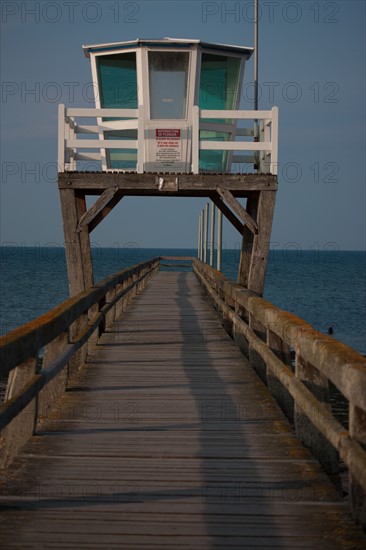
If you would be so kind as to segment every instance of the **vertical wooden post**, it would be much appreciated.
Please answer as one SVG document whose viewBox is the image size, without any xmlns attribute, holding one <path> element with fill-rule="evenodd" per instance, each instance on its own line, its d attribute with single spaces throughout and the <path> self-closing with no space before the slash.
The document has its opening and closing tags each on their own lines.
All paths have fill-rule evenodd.
<svg viewBox="0 0 366 550">
<path fill-rule="evenodd" d="M 65 171 L 65 107 L 62 103 L 58 107 L 58 172 L 61 173 Z"/>
<path fill-rule="evenodd" d="M 37 417 L 37 399 L 35 398 L 24 408 L 22 412 L 7 425 L 0 433 L 0 469 L 6 468 L 11 462 L 16 455 L 34 433 Z M 37 368 L 38 357 L 28 359 L 22 364 L 13 369 L 9 374 L 5 397 L 4 401 L 8 401 L 17 395 L 20 390 L 29 382 L 34 375 Z"/>
<path fill-rule="evenodd" d="M 238 284 L 246 287 L 250 290 L 260 295 L 263 294 L 265 276 L 271 233 L 276 191 L 263 191 L 253 193 L 248 199 L 247 208 L 247 212 L 251 215 L 258 225 L 258 234 L 254 234 L 249 230 L 247 226 L 244 228 L 241 253 L 238 277 Z"/>
<path fill-rule="evenodd" d="M 211 211 L 211 216 L 210 237 L 210 266 L 213 266 L 214 256 L 214 249 L 215 229 L 215 206 L 213 202 L 211 201 L 210 207 Z"/>
<path fill-rule="evenodd" d="M 356 478 L 351 473 L 349 476 L 349 482 L 352 514 L 355 520 L 362 525 L 365 530 L 366 528 L 366 494 L 363 488 L 358 483 Z M 349 410 L 349 426 L 350 436 L 357 441 L 364 448 L 366 448 L 366 412 L 350 403 Z"/>
<path fill-rule="evenodd" d="M 76 231 L 80 218 L 86 211 L 86 207 L 85 194 L 69 189 L 60 189 L 60 194 L 64 231 L 66 259 L 69 283 L 69 288 L 70 296 L 75 295 L 93 285 L 93 273 L 88 226 L 85 226 L 79 233 Z"/>
<path fill-rule="evenodd" d="M 242 243 L 238 275 L 238 284 L 248 288 L 249 279 L 254 236 L 251 230 L 246 225 L 244 227 L 242 238 Z M 255 220 L 257 219 L 257 214 L 259 198 L 259 192 L 251 193 L 247 200 L 246 210 L 251 217 Z"/>
<path fill-rule="evenodd" d="M 217 233 L 217 270 L 221 272 L 222 252 L 222 229 L 223 217 L 222 212 L 219 208 L 218 211 L 218 223 L 217 228 L 218 226 Z"/>
<path fill-rule="evenodd" d="M 319 461 L 327 473 L 336 475 L 339 471 L 337 451 L 311 422 L 295 401 L 294 408 L 294 418 L 296 433 L 297 437 L 308 447 L 309 447 L 314 455 Z M 295 364 L 295 373 L 298 378 L 302 380 L 309 390 L 314 394 L 318 401 L 327 404 L 329 409 L 331 408 L 329 401 L 329 386 L 327 378 L 315 368 L 301 357 L 297 352 Z"/>
<path fill-rule="evenodd" d="M 280 381 L 273 373 L 270 368 L 266 367 L 266 375 L 268 388 L 285 414 L 290 420 L 292 423 L 294 420 L 294 399 L 283 384 Z M 292 368 L 290 348 L 285 341 L 284 341 L 269 328 L 267 328 L 267 345 L 282 362 Z"/>
</svg>

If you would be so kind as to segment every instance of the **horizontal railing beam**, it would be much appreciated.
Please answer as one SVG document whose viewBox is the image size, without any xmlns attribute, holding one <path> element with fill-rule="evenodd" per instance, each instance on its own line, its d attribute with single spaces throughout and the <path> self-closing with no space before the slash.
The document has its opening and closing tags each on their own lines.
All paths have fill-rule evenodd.
<svg viewBox="0 0 366 550">
<path fill-rule="evenodd" d="M 71 148 L 86 149 L 90 148 L 93 149 L 97 148 L 114 149 L 137 149 L 138 145 L 138 140 L 102 140 L 100 139 L 96 140 L 70 139 L 66 139 L 66 147 Z"/>
<path fill-rule="evenodd" d="M 271 142 L 235 142 L 225 141 L 227 142 L 219 141 L 206 141 L 202 140 L 198 143 L 201 150 L 221 150 L 244 151 L 270 151 L 272 146 Z"/>
<path fill-rule="evenodd" d="M 272 118 L 272 110 L 257 110 L 259 111 L 251 110 L 208 110 L 202 109 L 199 114 L 201 118 L 227 119 L 250 120 L 267 120 Z"/>
</svg>

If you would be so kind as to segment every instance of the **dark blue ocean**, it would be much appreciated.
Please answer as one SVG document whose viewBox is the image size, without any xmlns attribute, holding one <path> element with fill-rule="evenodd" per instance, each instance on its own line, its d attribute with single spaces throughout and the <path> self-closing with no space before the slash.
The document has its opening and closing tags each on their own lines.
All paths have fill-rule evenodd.
<svg viewBox="0 0 366 550">
<path fill-rule="evenodd" d="M 264 297 L 278 306 L 303 318 L 321 332 L 326 332 L 331 324 L 334 328 L 334 337 L 365 354 L 366 350 L 366 256 L 364 252 L 330 250 L 326 251 L 277 250 L 270 252 Z M 51 245 L 31 247 L 0 247 L 0 313 L 1 335 L 39 316 L 68 297 L 68 288 L 64 249 Z M 148 258 L 161 255 L 196 255 L 196 249 L 141 249 L 131 243 L 123 247 L 113 248 L 93 248 L 93 257 L 95 280 L 99 281 L 110 274 Z M 223 273 L 235 281 L 239 258 L 239 250 L 223 250 Z"/>
</svg>

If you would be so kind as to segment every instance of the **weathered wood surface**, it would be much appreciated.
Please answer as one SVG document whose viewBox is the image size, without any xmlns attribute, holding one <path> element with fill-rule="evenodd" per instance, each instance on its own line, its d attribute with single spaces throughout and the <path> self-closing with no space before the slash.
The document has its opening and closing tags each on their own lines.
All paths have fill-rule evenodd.
<svg viewBox="0 0 366 550">
<path fill-rule="evenodd" d="M 58 405 L 11 467 L 2 474 L 0 540 L 1 548 L 78 548 L 82 549 L 137 548 L 186 548 L 195 549 L 282 548 L 353 549 L 364 548 L 366 540 L 351 520 L 348 509 L 316 461 L 298 441 L 290 425 L 231 339 L 225 333 L 193 273 L 161 272 L 149 284 L 143 295 L 135 298 L 133 307 L 111 326 L 84 368 L 77 383 L 61 398 Z"/>
<path fill-rule="evenodd" d="M 58 174 L 59 189 L 78 189 L 86 193 L 95 194 L 101 194 L 105 189 L 117 187 L 126 195 L 149 195 L 206 196 L 211 192 L 215 192 L 217 187 L 230 190 L 234 196 L 245 197 L 249 192 L 277 190 L 277 176 L 262 174 L 231 174 L 227 173 L 213 174 L 166 174 L 148 173 L 138 174 L 134 172 L 129 173 L 115 172 L 66 172 Z M 160 178 L 164 179 L 165 186 L 161 186 Z M 169 183 L 173 184 L 169 191 Z"/>
<path fill-rule="evenodd" d="M 266 384 L 287 416 L 294 422 L 297 436 L 310 448 L 327 472 L 334 474 L 338 471 L 337 452 L 348 468 L 350 492 L 352 496 L 350 500 L 353 517 L 366 528 L 366 454 L 365 443 L 366 397 L 366 360 L 353 349 L 317 331 L 306 322 L 292 314 L 281 310 L 252 292 L 230 281 L 223 275 L 200 261 L 194 260 L 193 268 L 221 315 L 225 327 L 248 358 L 252 367 Z M 349 402 L 348 429 L 335 418 L 329 403 L 329 380 Z M 295 373 L 288 359 L 290 347 L 295 351 Z"/>
</svg>

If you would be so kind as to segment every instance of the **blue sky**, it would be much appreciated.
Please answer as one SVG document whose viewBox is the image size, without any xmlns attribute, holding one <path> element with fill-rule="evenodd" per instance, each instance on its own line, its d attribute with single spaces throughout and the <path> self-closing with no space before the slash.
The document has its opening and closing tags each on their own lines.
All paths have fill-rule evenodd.
<svg viewBox="0 0 366 550">
<path fill-rule="evenodd" d="M 365 249 L 365 1 L 270 1 L 260 0 L 260 107 L 265 109 L 277 105 L 280 111 L 279 186 L 271 243 L 272 248 Z M 242 45 L 253 46 L 252 1 L 217 2 L 185 1 L 50 1 L 37 2 L 2 1 L 1 6 L 1 242 L 33 245 L 52 243 L 63 244 L 62 224 L 54 164 L 57 156 L 57 104 L 91 106 L 88 84 L 91 78 L 89 61 L 83 57 L 82 44 L 167 36 L 184 37 Z M 205 203 L 203 199 L 131 198 L 124 200 L 92 234 L 92 241 L 101 247 L 133 242 L 142 247 L 196 247 L 198 213 Z M 244 81 L 242 107 L 252 108 L 253 59 L 247 63 Z M 239 234 L 228 225 L 224 224 L 224 241 L 227 248 L 239 246 Z"/>
</svg>

